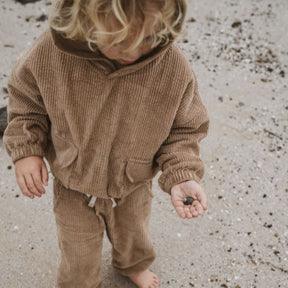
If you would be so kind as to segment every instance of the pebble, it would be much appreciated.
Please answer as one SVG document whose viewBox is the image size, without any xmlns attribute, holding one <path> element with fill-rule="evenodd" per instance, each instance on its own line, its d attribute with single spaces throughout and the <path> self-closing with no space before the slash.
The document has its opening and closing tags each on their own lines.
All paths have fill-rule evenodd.
<svg viewBox="0 0 288 288">
<path fill-rule="evenodd" d="M 8 124 L 7 121 L 7 107 L 4 107 L 0 108 L 0 136 L 3 136 L 3 134 Z"/>
<path fill-rule="evenodd" d="M 44 22 L 45 21 L 49 18 L 48 17 L 47 15 L 43 13 L 44 14 L 41 14 L 38 18 L 37 16 L 36 21 Z"/>
<path fill-rule="evenodd" d="M 20 228 L 16 225 L 13 227 L 13 231 L 18 231 L 19 229 Z"/>
<path fill-rule="evenodd" d="M 14 0 L 17 2 L 22 3 L 20 4 L 24 5 L 28 3 L 34 3 L 39 1 L 41 0 Z"/>
</svg>

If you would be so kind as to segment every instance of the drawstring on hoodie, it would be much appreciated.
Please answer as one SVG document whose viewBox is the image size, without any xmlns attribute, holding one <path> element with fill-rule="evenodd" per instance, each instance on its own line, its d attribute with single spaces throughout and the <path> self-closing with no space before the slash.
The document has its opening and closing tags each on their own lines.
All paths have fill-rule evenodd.
<svg viewBox="0 0 288 288">
<path fill-rule="evenodd" d="M 90 200 L 89 204 L 87 205 L 92 208 L 95 206 L 95 205 L 97 198 L 96 196 L 93 196 L 89 194 L 85 194 L 89 197 L 91 197 Z M 112 208 L 116 207 L 117 205 L 117 203 L 114 198 L 110 197 L 110 198 L 112 202 Z"/>
</svg>

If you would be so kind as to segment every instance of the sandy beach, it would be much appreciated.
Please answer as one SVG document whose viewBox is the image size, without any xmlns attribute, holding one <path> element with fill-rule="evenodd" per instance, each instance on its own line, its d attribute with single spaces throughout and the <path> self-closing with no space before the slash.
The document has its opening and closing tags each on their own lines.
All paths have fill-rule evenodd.
<svg viewBox="0 0 288 288">
<path fill-rule="evenodd" d="M 157 253 L 157 257 L 151 268 L 159 277 L 160 287 L 167 288 L 215 287 L 244 288 L 288 288 L 288 156 L 287 152 L 288 128 L 288 91 L 287 87 L 288 59 L 288 40 L 287 25 L 288 0 L 239 0 L 203 0 L 190 2 L 184 28 L 184 37 L 178 42 L 185 52 L 198 78 L 200 94 L 209 112 L 211 120 L 209 135 L 202 141 L 201 156 L 205 163 L 206 171 L 202 184 L 208 196 L 208 209 L 203 216 L 193 219 L 181 219 L 175 212 L 168 195 L 160 190 L 157 183 L 160 172 L 153 180 L 153 205 L 150 227 L 151 238 Z M 56 276 L 60 255 L 57 241 L 55 220 L 52 209 L 52 173 L 44 197 L 31 199 L 23 196 L 15 180 L 13 164 L 6 152 L 0 136 L 0 288 L 56 288 Z M 29 48 L 35 39 L 48 27 L 47 18 L 51 4 L 49 0 L 33 1 L 24 5 L 15 0 L 0 0 L 0 45 L 1 49 L 0 66 L 0 118 L 5 111 L 9 99 L 7 88 L 8 77 L 14 64 Z M 136 286 L 115 272 L 111 266 L 110 244 L 105 234 L 102 258 L 103 288 L 131 288 Z"/>
</svg>

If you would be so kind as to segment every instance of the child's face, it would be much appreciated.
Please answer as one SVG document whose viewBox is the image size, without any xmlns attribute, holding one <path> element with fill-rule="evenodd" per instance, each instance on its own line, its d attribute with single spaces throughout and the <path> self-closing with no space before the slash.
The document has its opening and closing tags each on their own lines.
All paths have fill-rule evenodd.
<svg viewBox="0 0 288 288">
<path fill-rule="evenodd" d="M 128 41 L 124 41 L 116 45 L 115 45 L 108 49 L 105 49 L 105 47 L 98 47 L 101 52 L 108 58 L 112 60 L 114 60 L 121 64 L 130 64 L 134 62 L 142 56 L 152 51 L 151 44 L 152 44 L 150 34 L 151 36 L 151 31 L 153 24 L 153 16 L 147 16 L 145 23 L 145 34 L 143 42 L 132 52 L 127 53 L 121 52 L 130 45 Z"/>
<path fill-rule="evenodd" d="M 149 46 L 149 35 L 140 46 L 138 46 L 133 52 L 127 53 L 123 53 L 122 51 L 129 45 L 127 44 L 119 44 L 112 47 L 108 49 L 101 49 L 99 48 L 102 53 L 108 58 L 112 60 L 116 60 L 118 62 L 122 64 L 130 64 L 134 62 L 142 56 L 152 51 L 151 44 L 151 42 Z"/>
</svg>

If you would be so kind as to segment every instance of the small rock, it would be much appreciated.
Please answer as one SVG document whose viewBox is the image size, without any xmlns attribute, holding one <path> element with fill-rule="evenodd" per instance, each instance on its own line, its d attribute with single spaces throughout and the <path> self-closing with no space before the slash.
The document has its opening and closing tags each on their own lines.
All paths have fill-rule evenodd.
<svg viewBox="0 0 288 288">
<path fill-rule="evenodd" d="M 8 124 L 7 121 L 7 107 L 4 107 L 0 108 L 0 136 L 3 136 L 5 130 Z"/>
<path fill-rule="evenodd" d="M 47 20 L 48 19 L 47 15 L 43 13 L 43 14 L 36 18 L 36 21 L 41 22 L 43 22 Z"/>
<path fill-rule="evenodd" d="M 231 27 L 234 28 L 236 28 L 242 25 L 242 22 L 239 20 L 237 20 L 233 23 L 232 23 Z"/>
<path fill-rule="evenodd" d="M 285 72 L 286 71 L 282 70 L 279 72 L 280 76 L 284 78 L 285 76 Z"/>
<path fill-rule="evenodd" d="M 25 17 L 25 21 L 27 22 L 31 22 L 29 21 L 35 17 L 33 16 L 29 16 Z"/>
<path fill-rule="evenodd" d="M 267 228 L 272 228 L 272 224 L 268 224 L 265 222 L 263 226 Z"/>
<path fill-rule="evenodd" d="M 196 19 L 192 17 L 188 19 L 188 22 L 192 22 L 190 23 L 196 22 Z"/>
<path fill-rule="evenodd" d="M 269 68 L 268 66 L 267 71 L 271 73 L 272 71 L 273 73 L 274 69 L 270 67 Z"/>
<path fill-rule="evenodd" d="M 28 3 L 34 3 L 39 1 L 41 0 L 16 0 L 16 2 L 18 2 L 22 4 L 23 5 L 27 4 Z"/>
</svg>

